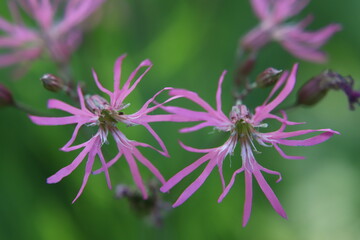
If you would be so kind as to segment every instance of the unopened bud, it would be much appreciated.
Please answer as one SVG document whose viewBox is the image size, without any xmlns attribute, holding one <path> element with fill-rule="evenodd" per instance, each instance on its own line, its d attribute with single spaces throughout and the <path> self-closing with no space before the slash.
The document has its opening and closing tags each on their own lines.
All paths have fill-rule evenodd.
<svg viewBox="0 0 360 240">
<path fill-rule="evenodd" d="M 14 104 L 14 100 L 12 95 L 11 93 L 4 85 L 0 84 L 0 107 L 9 106 Z"/>
<path fill-rule="evenodd" d="M 94 112 L 97 110 L 101 110 L 99 111 L 109 108 L 109 104 L 106 99 L 98 95 L 86 95 L 85 98 L 86 105 L 90 111 Z"/>
<path fill-rule="evenodd" d="M 39 79 L 42 81 L 44 88 L 48 90 L 53 92 L 57 92 L 63 89 L 64 88 L 64 84 L 62 80 L 59 78 L 51 74 L 45 74 Z"/>
<path fill-rule="evenodd" d="M 321 75 L 312 78 L 301 87 L 297 94 L 297 104 L 307 105 L 309 106 L 313 105 L 317 103 L 325 96 L 329 89 L 327 84 L 326 83 L 326 79 L 323 75 Z"/>
<path fill-rule="evenodd" d="M 360 91 L 353 90 L 354 82 L 351 76 L 343 76 L 338 73 L 331 70 L 325 70 L 319 75 L 312 78 L 302 86 L 298 92 L 297 101 L 297 105 L 306 105 L 310 106 L 315 104 L 319 102 L 326 94 L 330 89 L 335 90 L 341 90 L 347 95 L 349 103 L 350 109 L 354 111 L 354 105 L 360 103 Z"/>
<path fill-rule="evenodd" d="M 282 72 L 283 72 L 282 70 L 278 70 L 273 68 L 267 68 L 266 70 L 261 73 L 257 76 L 256 81 L 258 87 L 263 88 L 268 87 L 276 83 L 280 77 Z"/>
</svg>

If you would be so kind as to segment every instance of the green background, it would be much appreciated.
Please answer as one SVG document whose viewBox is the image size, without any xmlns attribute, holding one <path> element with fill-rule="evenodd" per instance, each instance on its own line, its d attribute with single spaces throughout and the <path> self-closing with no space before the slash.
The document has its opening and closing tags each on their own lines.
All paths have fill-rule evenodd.
<svg viewBox="0 0 360 240">
<path fill-rule="evenodd" d="M 300 108 L 288 111 L 290 120 L 307 122 L 302 128 L 331 128 L 342 133 L 318 146 L 284 148 L 287 153 L 306 156 L 303 161 L 285 160 L 272 149 L 258 147 L 263 153 L 255 156 L 262 166 L 282 172 L 283 181 L 276 185 L 274 176 L 265 175 L 287 212 L 289 220 L 285 220 L 278 216 L 254 181 L 253 209 L 249 224 L 245 228 L 241 227 L 244 196 L 244 184 L 243 175 L 239 175 L 231 191 L 220 205 L 216 201 L 222 190 L 217 171 L 213 172 L 200 189 L 184 204 L 168 213 L 161 228 L 156 228 L 147 220 L 136 216 L 126 200 L 114 199 L 114 192 L 108 189 L 102 174 L 91 177 L 82 195 L 75 204 L 70 204 L 81 185 L 85 164 L 80 165 L 71 175 L 55 185 L 46 185 L 46 178 L 71 162 L 79 152 L 64 153 L 58 150 L 71 136 L 73 126 L 39 126 L 32 124 L 24 113 L 12 108 L 2 108 L 0 112 L 0 239 L 210 239 L 258 239 L 279 240 L 360 239 L 359 150 L 359 129 L 360 109 L 349 111 L 345 95 L 341 92 L 330 92 L 321 103 L 311 108 Z M 112 70 L 115 59 L 123 53 L 129 54 L 124 64 L 127 74 L 146 58 L 152 59 L 154 66 L 127 101 L 132 103 L 129 112 L 135 111 L 158 90 L 166 86 L 186 88 L 197 92 L 214 107 L 217 81 L 223 69 L 229 70 L 223 86 L 223 108 L 225 113 L 231 109 L 232 99 L 230 94 L 234 67 L 235 53 L 239 38 L 257 24 L 248 1 L 206 0 L 143 1 L 137 0 L 109 0 L 92 19 L 95 28 L 86 33 L 79 49 L 74 53 L 71 63 L 73 75 L 77 80 L 86 83 L 89 92 L 98 93 L 91 76 L 91 68 L 95 68 L 101 81 L 109 88 L 112 84 Z M 316 18 L 309 28 L 314 30 L 334 21 L 342 24 L 344 30 L 335 35 L 323 49 L 330 55 L 327 64 L 315 64 L 296 59 L 286 52 L 277 43 L 271 43 L 260 53 L 253 77 L 269 66 L 287 70 L 296 62 L 300 63 L 296 89 L 304 82 L 328 67 L 345 75 L 351 74 L 356 80 L 360 78 L 360 45 L 359 16 L 360 1 L 351 0 L 341 1 L 316 0 L 311 2 L 305 10 L 293 20 L 299 20 L 311 12 Z M 167 179 L 202 155 L 184 151 L 177 143 L 178 139 L 193 147 L 206 148 L 220 146 L 227 136 L 217 135 L 210 129 L 196 133 L 181 134 L 176 130 L 189 124 L 155 123 L 154 127 L 167 145 L 171 155 L 169 159 L 149 150 L 142 151 L 159 169 Z M 48 98 L 59 98 L 71 104 L 71 100 L 61 94 L 50 93 L 43 89 L 38 79 L 44 73 L 56 73 L 55 66 L 45 59 L 33 62 L 27 74 L 17 80 L 13 80 L 14 67 L 0 69 L 0 81 L 11 89 L 16 99 L 50 116 L 61 116 L 62 112 L 45 109 Z M 127 165 L 123 158 L 110 171 L 114 185 L 122 183 L 134 185 Z M 167 201 L 174 202 L 182 191 L 202 172 L 197 170 L 177 185 L 170 193 L 160 195 Z M 150 143 L 155 143 L 141 126 L 123 130 L 129 138 Z M 238 155 L 224 161 L 224 170 L 228 180 L 234 170 L 240 167 L 241 160 Z M 246 104 L 252 108 L 263 102 L 268 91 L 253 91 Z M 0 15 L 10 19 L 5 0 L 0 2 Z M 146 168 L 139 167 L 145 179 L 153 178 Z M 295 101 L 295 91 L 284 105 L 289 105 Z M 110 146 L 107 152 L 111 157 L 113 153 Z"/>
</svg>

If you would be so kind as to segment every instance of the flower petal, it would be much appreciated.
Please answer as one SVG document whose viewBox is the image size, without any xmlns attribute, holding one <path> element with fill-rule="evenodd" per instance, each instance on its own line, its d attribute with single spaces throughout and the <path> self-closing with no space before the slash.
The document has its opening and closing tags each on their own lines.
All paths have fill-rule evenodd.
<svg viewBox="0 0 360 240">
<path fill-rule="evenodd" d="M 207 178 L 210 174 L 213 169 L 216 165 L 217 163 L 216 158 L 214 158 L 209 161 L 209 162 L 202 173 L 200 175 L 194 182 L 187 187 L 177 200 L 173 205 L 173 207 L 176 207 L 180 205 L 184 202 L 196 191 L 197 191 Z"/>
<path fill-rule="evenodd" d="M 229 191 L 232 187 L 234 183 L 236 175 L 244 171 L 244 168 L 243 167 L 239 169 L 234 172 L 231 179 L 229 183 L 223 191 L 218 200 L 218 203 L 222 202 L 222 201 L 228 193 Z"/>
<path fill-rule="evenodd" d="M 77 123 L 83 119 L 78 117 L 78 116 L 60 117 L 41 117 L 33 116 L 29 115 L 29 117 L 33 123 L 34 123 L 38 125 L 64 125 Z"/>
<path fill-rule="evenodd" d="M 136 158 L 145 166 L 149 169 L 162 184 L 166 184 L 164 183 L 166 182 L 164 178 L 159 171 L 149 160 L 145 158 L 137 148 L 134 148 L 133 153 Z"/>
<path fill-rule="evenodd" d="M 245 199 L 244 204 L 243 221 L 242 225 L 244 228 L 247 224 L 249 220 L 251 214 L 252 208 L 252 199 L 253 195 L 252 184 L 252 173 L 248 171 L 245 171 Z"/>
<path fill-rule="evenodd" d="M 284 158 L 294 160 L 301 160 L 305 158 L 306 157 L 300 156 L 292 156 L 286 155 L 283 151 L 278 145 L 279 144 L 273 143 L 273 145 L 280 155 Z"/>
<path fill-rule="evenodd" d="M 160 189 L 160 191 L 165 192 L 169 191 L 172 187 L 173 187 L 184 178 L 196 169 L 205 162 L 212 158 L 214 155 L 214 153 L 213 152 L 209 152 L 209 153 L 200 158 L 182 170 L 175 175 L 166 182 Z"/>
<path fill-rule="evenodd" d="M 284 218 L 287 219 L 287 216 L 285 211 L 284 210 L 275 194 L 264 178 L 260 171 L 255 169 L 253 172 L 253 174 L 255 177 L 260 187 L 269 201 L 272 206 L 277 213 Z"/>
<path fill-rule="evenodd" d="M 218 86 L 216 94 L 216 99 L 217 111 L 220 113 L 222 113 L 222 105 L 221 98 L 222 84 L 225 76 L 227 72 L 228 71 L 223 71 L 223 73 L 221 75 L 219 79 Z"/>
<path fill-rule="evenodd" d="M 147 191 L 144 184 L 141 176 L 136 162 L 132 154 L 133 149 L 129 150 L 131 149 L 121 148 L 123 149 L 119 149 L 119 151 L 122 151 L 127 161 L 135 183 L 140 190 L 142 194 L 144 199 L 147 199 L 148 197 Z"/>
</svg>

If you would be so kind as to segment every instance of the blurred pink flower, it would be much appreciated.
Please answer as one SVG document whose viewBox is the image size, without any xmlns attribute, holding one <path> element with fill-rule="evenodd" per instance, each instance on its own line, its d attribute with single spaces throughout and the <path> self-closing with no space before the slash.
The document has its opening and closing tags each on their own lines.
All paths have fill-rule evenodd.
<svg viewBox="0 0 360 240">
<path fill-rule="evenodd" d="M 166 192 L 168 191 L 184 178 L 204 163 L 207 162 L 206 167 L 197 179 L 189 186 L 184 191 L 173 205 L 175 207 L 180 205 L 188 199 L 205 181 L 213 169 L 217 166 L 218 168 L 223 188 L 223 191 L 218 201 L 219 203 L 227 195 L 235 180 L 236 175 L 242 172 L 245 174 L 245 190 L 246 194 L 244 206 L 243 221 L 243 226 L 245 226 L 249 220 L 252 206 L 252 182 L 253 180 L 253 175 L 272 206 L 279 215 L 286 218 L 286 214 L 277 197 L 263 176 L 262 172 L 279 176 L 278 182 L 282 179 L 280 173 L 268 169 L 260 165 L 255 159 L 253 151 L 258 152 L 255 146 L 255 142 L 263 146 L 270 147 L 274 147 L 282 157 L 289 159 L 303 159 L 303 157 L 297 156 L 287 156 L 278 145 L 297 146 L 309 146 L 318 144 L 325 141 L 338 132 L 328 129 L 308 130 L 304 130 L 289 132 L 284 132 L 287 125 L 302 124 L 288 121 L 285 112 L 282 112 L 282 117 L 270 113 L 292 92 L 296 79 L 297 64 L 293 66 L 291 73 L 285 71 L 274 87 L 263 105 L 257 107 L 254 114 L 251 114 L 246 106 L 241 103 L 234 105 L 230 113 L 230 117 L 225 116 L 222 111 L 221 96 L 221 87 L 224 77 L 225 71 L 220 78 L 216 96 L 216 109 L 214 109 L 194 92 L 180 89 L 174 89 L 170 91 L 170 95 L 185 97 L 198 105 L 206 111 L 196 111 L 185 109 L 180 107 L 168 106 L 162 108 L 166 111 L 183 118 L 186 117 L 195 121 L 201 121 L 200 123 L 192 127 L 182 129 L 181 132 L 189 132 L 196 131 L 205 127 L 213 127 L 218 130 L 230 133 L 230 137 L 222 146 L 208 149 L 196 149 L 185 145 L 181 142 L 182 147 L 188 151 L 202 153 L 206 154 L 171 178 L 161 187 L 161 191 Z M 228 155 L 233 155 L 234 149 L 238 144 L 241 148 L 242 167 L 234 172 L 229 184 L 226 186 L 222 170 L 223 166 L 223 162 Z M 281 127 L 277 131 L 264 133 L 257 131 L 261 128 L 266 128 L 267 124 L 263 121 L 267 119 L 275 119 L 281 123 Z M 289 140 L 289 138 L 317 132 L 321 132 L 320 134 L 303 140 Z M 285 85 L 278 95 L 272 98 L 282 85 Z"/>
<path fill-rule="evenodd" d="M 308 4 L 309 0 L 251 0 L 252 7 L 256 15 L 261 21 L 258 27 L 249 32 L 242 40 L 242 46 L 246 49 L 257 51 L 272 40 L 279 42 L 282 46 L 292 54 L 297 57 L 305 60 L 317 62 L 324 62 L 326 59 L 326 54 L 318 49 L 325 44 L 334 33 L 342 29 L 339 24 L 331 24 L 319 30 L 313 32 L 305 31 L 305 27 L 309 25 L 313 18 L 309 16 L 302 21 L 296 24 L 288 23 L 284 23 L 287 19 L 297 14 Z"/>
<path fill-rule="evenodd" d="M 56 61 L 60 63 L 67 62 L 72 52 L 76 49 L 80 42 L 82 34 L 80 24 L 94 12 L 106 0 L 89 0 L 85 1 L 77 0 L 18 0 L 16 1 L 9 1 L 9 8 L 13 16 L 14 23 L 10 23 L 0 16 L 0 32 L 2 32 L 0 39 L 0 49 L 4 49 L 4 53 L 0 54 L 0 67 L 4 67 L 13 64 L 38 58 L 46 51 Z M 25 25 L 20 13 L 19 7 L 37 22 L 35 27 L 30 27 Z M 62 17 L 58 19 L 60 11 Z"/>
<path fill-rule="evenodd" d="M 132 92 L 144 76 L 152 67 L 152 63 L 148 60 L 144 60 L 130 75 L 130 76 L 120 89 L 121 67 L 125 54 L 117 59 L 114 66 L 114 91 L 112 92 L 102 86 L 98 79 L 96 72 L 93 69 L 93 76 L 97 86 L 101 91 L 109 96 L 110 102 L 98 95 L 88 95 L 84 97 L 79 86 L 77 90 L 80 101 L 80 108 L 73 107 L 61 101 L 54 99 L 49 100 L 48 104 L 48 108 L 57 109 L 70 113 L 72 116 L 60 117 L 46 117 L 30 116 L 30 118 L 35 124 L 42 125 L 58 125 L 77 124 L 71 138 L 61 149 L 63 151 L 71 151 L 83 148 L 81 152 L 70 165 L 65 167 L 47 179 L 47 183 L 57 183 L 67 176 L 88 156 L 83 182 L 79 192 L 73 202 L 80 196 L 84 188 L 91 173 L 95 174 L 105 172 L 106 177 L 109 188 L 111 188 L 111 184 L 108 169 L 124 155 L 136 184 L 141 191 L 144 198 L 146 199 L 148 195 L 141 176 L 135 158 L 150 170 L 160 182 L 165 183 L 164 179 L 158 170 L 138 149 L 138 147 L 148 147 L 156 150 L 164 156 L 168 156 L 168 152 L 162 140 L 148 123 L 167 120 L 167 115 L 148 115 L 163 104 L 178 97 L 171 97 L 161 104 L 157 104 L 151 107 L 149 106 L 161 92 L 171 88 L 165 88 L 157 93 L 151 98 L 136 112 L 132 114 L 126 114 L 122 111 L 130 105 L 124 103 L 125 98 Z M 144 126 L 155 139 L 161 147 L 160 151 L 147 144 L 129 139 L 118 129 L 117 124 L 124 124 L 128 126 L 140 125 Z M 107 142 L 109 132 L 114 139 L 118 149 L 118 154 L 110 161 L 106 162 L 101 150 L 102 145 Z M 74 142 L 78 134 L 79 129 L 84 125 L 89 127 L 94 126 L 98 128 L 96 134 L 87 141 L 81 144 L 75 146 L 71 146 Z M 99 158 L 102 166 L 99 170 L 92 172 L 93 165 L 96 154 Z M 146 69 L 140 76 L 136 77 L 142 67 L 146 67 Z"/>
</svg>

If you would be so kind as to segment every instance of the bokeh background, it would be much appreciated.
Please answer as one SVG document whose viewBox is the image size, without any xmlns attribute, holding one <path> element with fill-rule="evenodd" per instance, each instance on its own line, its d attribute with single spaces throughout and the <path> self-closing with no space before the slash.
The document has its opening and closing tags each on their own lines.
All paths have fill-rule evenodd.
<svg viewBox="0 0 360 240">
<path fill-rule="evenodd" d="M 241 227 L 244 196 L 244 184 L 243 175 L 239 175 L 230 193 L 220 205 L 216 201 L 222 190 L 217 171 L 213 172 L 202 187 L 183 205 L 167 213 L 162 227 L 154 227 L 148 219 L 136 216 L 125 199 L 116 199 L 113 191 L 108 189 L 103 175 L 91 176 L 83 194 L 75 204 L 71 204 L 81 184 L 84 171 L 84 163 L 67 178 L 55 185 L 46 185 L 46 178 L 71 162 L 78 152 L 64 153 L 58 150 L 71 136 L 73 126 L 37 126 L 31 123 L 26 114 L 11 108 L 0 108 L 0 239 L 196 239 L 256 239 L 281 240 L 360 239 L 360 195 L 358 189 L 360 181 L 359 145 L 360 133 L 360 108 L 349 112 L 346 98 L 342 92 L 330 92 L 321 103 L 311 108 L 298 108 L 288 112 L 290 120 L 307 122 L 306 128 L 331 128 L 342 133 L 319 146 L 284 148 L 289 154 L 304 155 L 307 159 L 300 161 L 284 160 L 272 149 L 260 149 L 263 153 L 255 156 L 263 166 L 279 171 L 283 174 L 283 181 L 276 185 L 274 176 L 265 175 L 288 213 L 289 221 L 277 216 L 254 180 L 254 195 L 252 216 L 246 228 Z M 240 37 L 257 24 L 248 1 L 200 0 L 147 1 L 143 0 L 108 0 L 103 7 L 91 20 L 95 27 L 85 35 L 81 46 L 75 53 L 71 62 L 73 76 L 78 80 L 85 83 L 89 92 L 97 93 L 91 74 L 91 67 L 95 68 L 103 84 L 111 87 L 113 62 L 123 53 L 129 53 L 125 63 L 125 72 L 129 73 L 141 60 L 150 58 L 155 65 L 128 100 L 132 104 L 129 112 L 136 109 L 159 89 L 168 86 L 186 88 L 197 92 L 211 104 L 215 104 L 215 94 L 218 78 L 224 69 L 229 70 L 223 89 L 223 104 L 225 112 L 230 110 L 232 103 L 231 92 L 236 48 Z M 253 76 L 270 66 L 281 69 L 289 69 L 296 62 L 300 63 L 296 89 L 308 79 L 327 68 L 331 68 L 345 75 L 351 74 L 356 79 L 360 79 L 360 33 L 358 25 L 360 21 L 360 1 L 354 0 L 339 1 L 313 0 L 295 20 L 300 19 L 311 12 L 316 18 L 309 28 L 314 30 L 334 21 L 342 24 L 344 30 L 334 36 L 324 48 L 329 55 L 329 61 L 324 64 L 315 64 L 295 59 L 274 42 L 261 51 Z M 215 147 L 223 143 L 226 136 L 216 134 L 210 129 L 197 133 L 181 134 L 176 130 L 187 125 L 176 123 L 155 123 L 154 127 L 166 143 L 171 155 L 168 159 L 153 151 L 142 151 L 168 178 L 201 156 L 186 152 L 177 145 L 178 138 L 191 146 L 202 148 Z M 17 80 L 13 80 L 13 68 L 0 69 L 0 81 L 11 89 L 16 99 L 50 116 L 62 115 L 56 111 L 45 109 L 48 98 L 58 98 L 71 103 L 70 99 L 63 95 L 51 93 L 42 88 L 39 78 L 43 73 L 56 73 L 55 65 L 44 59 L 32 63 L 28 73 Z M 113 184 L 123 184 L 134 185 L 126 162 L 122 158 L 111 170 Z M 186 178 L 168 194 L 160 194 L 166 201 L 174 202 L 182 191 L 199 175 L 201 169 Z M 123 129 L 129 138 L 154 143 L 141 127 Z M 224 162 L 225 173 L 228 179 L 241 162 L 238 155 Z M 246 103 L 253 108 L 263 101 L 268 91 L 254 91 Z M 0 14 L 8 19 L 9 15 L 5 1 L 0 1 Z M 145 179 L 153 179 L 146 168 L 139 167 Z M 295 91 L 284 105 L 291 105 L 295 100 Z M 113 155 L 110 146 L 106 154 Z M 360 80 L 356 84 L 360 89 Z"/>
</svg>

